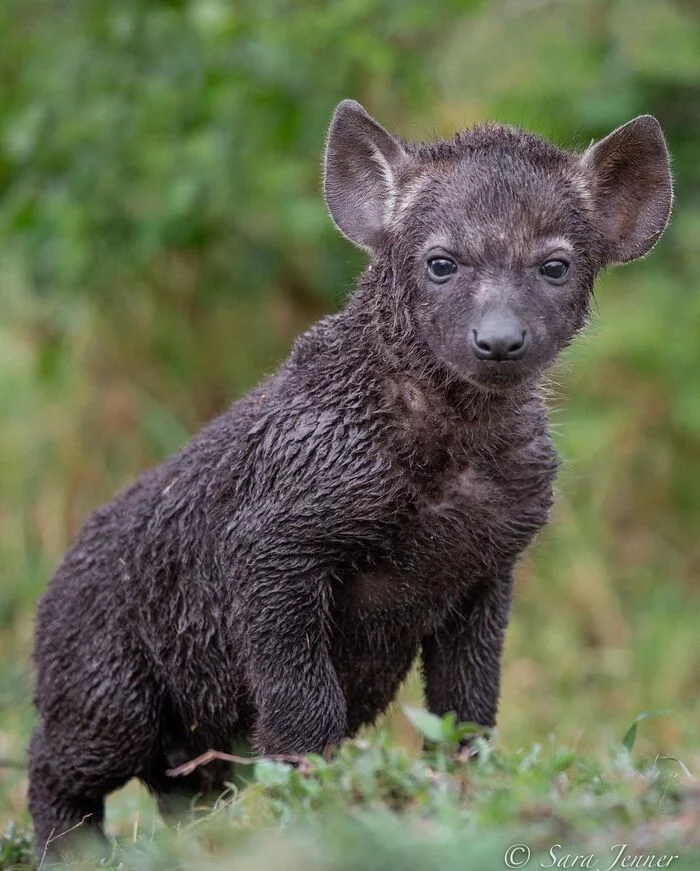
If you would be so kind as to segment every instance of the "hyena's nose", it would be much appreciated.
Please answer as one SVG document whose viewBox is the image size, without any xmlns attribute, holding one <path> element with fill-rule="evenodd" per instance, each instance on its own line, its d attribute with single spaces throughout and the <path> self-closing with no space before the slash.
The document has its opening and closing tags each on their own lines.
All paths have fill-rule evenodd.
<svg viewBox="0 0 700 871">
<path fill-rule="evenodd" d="M 470 336 L 470 345 L 476 357 L 482 360 L 505 361 L 514 361 L 520 359 L 524 354 L 529 344 L 530 339 L 529 332 L 521 321 L 513 313 L 505 311 L 487 312 L 477 328 L 472 330 Z"/>
</svg>

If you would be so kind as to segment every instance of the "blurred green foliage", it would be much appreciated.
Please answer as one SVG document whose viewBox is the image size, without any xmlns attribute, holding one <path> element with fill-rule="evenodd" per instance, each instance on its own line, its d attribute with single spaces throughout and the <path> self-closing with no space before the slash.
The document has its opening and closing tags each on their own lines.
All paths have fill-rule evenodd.
<svg viewBox="0 0 700 871">
<path fill-rule="evenodd" d="M 349 0 L 334 3 L 282 0 L 4 0 L 0 10 L 0 365 L 0 756 L 21 756 L 31 722 L 28 654 L 34 604 L 61 553 L 89 510 L 142 469 L 176 448 L 201 424 L 279 363 L 294 335 L 323 312 L 342 303 L 363 260 L 332 228 L 319 193 L 319 172 L 324 132 L 334 106 L 343 96 L 357 97 L 386 125 L 407 138 L 428 139 L 488 118 L 518 124 L 579 149 L 640 112 L 654 112 L 663 124 L 674 159 L 677 199 L 672 226 L 648 261 L 604 276 L 596 292 L 600 316 L 551 380 L 553 420 L 564 463 L 554 521 L 522 566 L 503 680 L 502 742 L 515 749 L 551 731 L 593 749 L 606 744 L 643 710 L 669 708 L 674 713 L 644 726 L 647 749 L 681 753 L 692 769 L 700 749 L 697 620 L 700 585 L 700 283 L 700 10 L 694 0 Z M 0 810 L 22 808 L 24 784 L 21 773 L 0 769 Z M 401 713 L 389 719 L 398 741 L 413 741 Z M 415 676 L 405 694 L 415 700 L 420 692 Z"/>
<path fill-rule="evenodd" d="M 476 739 L 480 754 L 471 760 L 455 753 L 462 731 L 452 720 L 413 710 L 410 714 L 428 745 L 420 758 L 408 753 L 385 733 L 375 734 L 373 742 L 346 741 L 330 760 L 310 754 L 297 767 L 267 758 L 252 764 L 246 789 L 229 788 L 212 807 L 199 804 L 199 816 L 175 829 L 154 828 L 154 807 L 131 814 L 131 825 L 99 867 L 119 871 L 168 871 L 242 869 L 333 871 L 455 871 L 512 867 L 607 868 L 696 868 L 700 857 L 700 828 L 697 824 L 699 792 L 676 759 L 650 762 L 632 758 L 622 745 L 594 760 L 554 741 L 509 753 L 497 751 L 485 739 Z M 27 871 L 36 869 L 27 837 L 10 823 L 0 838 L 0 868 Z M 74 871 L 95 869 L 94 857 L 68 863 Z"/>
</svg>

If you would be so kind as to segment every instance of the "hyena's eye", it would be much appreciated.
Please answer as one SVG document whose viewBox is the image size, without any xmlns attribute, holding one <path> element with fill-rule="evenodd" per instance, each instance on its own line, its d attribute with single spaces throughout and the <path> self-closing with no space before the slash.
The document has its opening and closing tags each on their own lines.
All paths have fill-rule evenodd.
<svg viewBox="0 0 700 871">
<path fill-rule="evenodd" d="M 429 277 L 433 282 L 440 283 L 446 282 L 457 270 L 457 265 L 455 261 L 443 256 L 430 258 L 427 262 L 427 269 Z"/>
<path fill-rule="evenodd" d="M 555 281 L 563 279 L 569 269 L 569 264 L 563 260 L 557 259 L 553 259 L 545 262 L 540 266 L 540 274 L 547 278 Z"/>
</svg>

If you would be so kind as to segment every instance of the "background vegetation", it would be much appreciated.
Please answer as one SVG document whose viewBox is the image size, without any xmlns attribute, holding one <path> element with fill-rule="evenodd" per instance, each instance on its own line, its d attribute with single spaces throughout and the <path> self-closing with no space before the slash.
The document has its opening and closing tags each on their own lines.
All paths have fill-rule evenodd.
<svg viewBox="0 0 700 871">
<path fill-rule="evenodd" d="M 261 867 L 456 867 L 469 849 L 476 867 L 490 867 L 516 821 L 544 837 L 573 838 L 573 818 L 584 833 L 626 824 L 655 843 L 651 818 L 660 813 L 694 831 L 700 801 L 679 798 L 644 767 L 615 755 L 628 725 L 644 710 L 667 709 L 667 715 L 643 722 L 635 749 L 638 760 L 677 756 L 691 775 L 700 771 L 698 633 L 700 586 L 700 261 L 700 12 L 693 0 L 349 0 L 326 4 L 309 0 L 4 0 L 0 11 L 0 755 L 20 762 L 32 722 L 30 647 L 34 606 L 56 562 L 87 513 L 145 467 L 158 461 L 282 360 L 294 335 L 323 312 L 340 305 L 363 261 L 332 229 L 319 193 L 319 162 L 325 129 L 336 102 L 351 95 L 405 138 L 427 139 L 488 118 L 514 123 L 580 149 L 637 113 L 652 112 L 662 121 L 674 158 L 677 199 L 672 227 L 648 260 L 607 275 L 598 285 L 596 322 L 556 373 L 552 402 L 557 439 L 564 460 L 554 521 L 522 565 L 506 657 L 497 755 L 469 776 L 467 793 L 435 810 L 433 797 L 452 794 L 435 759 L 417 762 L 433 787 L 410 780 L 406 803 L 378 787 L 368 806 L 414 810 L 413 835 L 380 813 L 359 832 L 347 820 L 324 841 L 313 831 L 315 807 L 304 798 L 308 783 L 322 783 L 322 795 L 347 794 L 353 769 L 398 772 L 418 737 L 399 708 L 387 718 L 386 750 L 350 750 L 337 774 L 269 787 L 261 811 L 254 788 L 220 828 L 198 839 L 181 837 L 153 860 L 160 867 L 204 867 L 205 855 L 227 855 L 238 830 L 286 816 L 312 828 L 305 841 L 271 845 Z M 25 779 L 22 769 L 1 767 L 0 817 L 17 821 L 0 862 L 24 861 Z M 150 806 L 132 786 L 109 803 L 115 832 L 150 831 Z M 552 815 L 569 790 L 576 796 L 569 819 Z M 428 819 L 436 820 L 438 841 L 418 842 Z M 420 704 L 420 686 L 414 677 L 403 696 Z M 663 835 L 682 840 L 676 827 Z"/>
</svg>

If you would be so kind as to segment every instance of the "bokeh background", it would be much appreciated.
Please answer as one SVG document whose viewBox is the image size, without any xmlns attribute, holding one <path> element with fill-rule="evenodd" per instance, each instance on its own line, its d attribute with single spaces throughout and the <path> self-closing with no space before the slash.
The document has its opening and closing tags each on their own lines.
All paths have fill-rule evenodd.
<svg viewBox="0 0 700 871">
<path fill-rule="evenodd" d="M 142 470 L 176 449 L 200 426 L 277 365 L 297 333 L 323 313 L 342 304 L 364 259 L 332 229 L 320 195 L 319 170 L 325 130 L 335 104 L 347 95 L 358 99 L 390 129 L 410 139 L 430 139 L 489 118 L 528 127 L 568 147 L 581 148 L 637 114 L 651 112 L 661 120 L 672 152 L 677 194 L 672 226 L 646 261 L 609 273 L 597 285 L 594 323 L 553 375 L 550 391 L 557 442 L 564 459 L 553 522 L 521 565 L 504 672 L 500 741 L 510 749 L 556 738 L 592 751 L 618 741 L 641 711 L 669 710 L 640 728 L 640 744 L 648 753 L 677 756 L 697 772 L 700 761 L 700 251 L 700 9 L 694 0 L 349 0 L 325 3 L 295 0 L 3 0 L 0 10 L 0 758 L 0 818 L 24 818 L 25 773 L 4 763 L 21 761 L 32 721 L 30 648 L 34 607 L 56 562 L 87 513 Z M 400 740 L 409 740 L 398 710 L 388 720 Z M 419 699 L 420 687 L 414 676 L 404 696 Z"/>
</svg>

